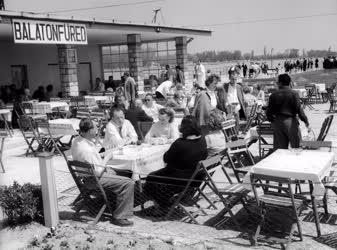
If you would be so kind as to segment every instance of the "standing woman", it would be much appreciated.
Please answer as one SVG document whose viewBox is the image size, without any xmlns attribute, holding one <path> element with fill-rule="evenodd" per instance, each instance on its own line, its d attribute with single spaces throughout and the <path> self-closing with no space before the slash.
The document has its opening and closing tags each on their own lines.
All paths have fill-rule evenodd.
<svg viewBox="0 0 337 250">
<path fill-rule="evenodd" d="M 197 119 L 198 123 L 201 128 L 203 134 L 207 134 L 207 126 L 208 120 L 210 116 L 211 111 L 217 107 L 219 103 L 218 98 L 216 91 L 216 88 L 220 80 L 218 76 L 213 74 L 213 75 L 209 76 L 206 81 L 205 83 L 206 87 L 206 89 L 201 91 L 196 97 L 195 99 L 195 103 L 192 115 Z"/>
</svg>

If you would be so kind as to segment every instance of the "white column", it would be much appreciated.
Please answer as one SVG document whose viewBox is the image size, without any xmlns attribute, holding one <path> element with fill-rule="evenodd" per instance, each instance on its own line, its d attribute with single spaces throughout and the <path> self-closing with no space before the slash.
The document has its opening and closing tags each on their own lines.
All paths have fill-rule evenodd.
<svg viewBox="0 0 337 250">
<path fill-rule="evenodd" d="M 57 226 L 59 219 L 58 209 L 57 196 L 55 180 L 54 172 L 53 167 L 53 157 L 52 159 L 53 154 L 48 152 L 45 152 L 38 154 L 39 159 L 40 173 L 42 192 L 43 203 L 44 215 L 45 227 L 53 227 Z"/>
</svg>

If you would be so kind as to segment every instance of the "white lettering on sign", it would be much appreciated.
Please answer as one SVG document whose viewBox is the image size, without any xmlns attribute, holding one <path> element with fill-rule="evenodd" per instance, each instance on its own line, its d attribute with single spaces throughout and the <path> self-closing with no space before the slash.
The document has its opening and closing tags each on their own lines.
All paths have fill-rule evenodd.
<svg viewBox="0 0 337 250">
<path fill-rule="evenodd" d="M 64 44 L 87 44 L 87 32 L 85 24 L 80 24 L 60 22 L 51 22 L 30 20 L 18 19 L 13 19 L 12 23 L 14 39 L 15 43 L 23 43 Z"/>
</svg>

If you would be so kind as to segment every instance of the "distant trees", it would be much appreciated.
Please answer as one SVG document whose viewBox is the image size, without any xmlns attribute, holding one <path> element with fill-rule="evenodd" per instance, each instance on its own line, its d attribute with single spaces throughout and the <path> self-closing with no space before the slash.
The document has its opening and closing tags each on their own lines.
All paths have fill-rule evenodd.
<svg viewBox="0 0 337 250">
<path fill-rule="evenodd" d="M 197 61 L 198 59 L 204 62 L 230 61 L 241 60 L 264 60 L 274 58 L 272 59 L 277 59 L 296 58 L 300 57 L 299 49 L 292 48 L 290 49 L 286 49 L 282 54 L 281 52 L 271 55 L 272 54 L 260 55 L 254 55 L 252 58 L 252 53 L 246 53 L 242 54 L 241 50 L 229 51 L 225 50 L 223 51 L 218 51 L 212 50 L 188 55 L 188 61 Z M 337 52 L 326 50 L 310 50 L 306 52 L 306 56 L 315 58 L 320 57 L 324 57 L 328 56 L 337 55 Z"/>
</svg>

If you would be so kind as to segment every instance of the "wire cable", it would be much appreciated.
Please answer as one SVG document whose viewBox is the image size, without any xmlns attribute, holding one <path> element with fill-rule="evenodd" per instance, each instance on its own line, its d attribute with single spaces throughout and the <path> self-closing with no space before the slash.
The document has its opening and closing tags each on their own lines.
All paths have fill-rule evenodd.
<svg viewBox="0 0 337 250">
<path fill-rule="evenodd" d="M 102 6 L 92 7 L 83 8 L 73 9 L 69 9 L 53 11 L 49 11 L 41 12 L 45 14 L 50 13 L 58 13 L 73 12 L 86 10 L 90 10 L 106 8 L 115 7 L 127 6 L 131 6 L 145 4 L 149 3 L 162 2 L 166 0 L 151 0 L 147 1 L 133 2 L 129 3 L 115 4 Z"/>
<path fill-rule="evenodd" d="M 205 26 L 209 27 L 220 26 L 236 24 L 256 23 L 271 21 L 291 20 L 302 19 L 316 17 L 328 16 L 332 16 L 337 15 L 337 11 L 333 13 L 318 14 L 312 15 L 301 16 L 291 17 L 271 18 L 267 19 L 259 19 L 251 20 L 235 21 L 222 23 L 212 24 L 205 24 L 193 25 L 183 26 L 186 27 L 205 27 Z"/>
</svg>

